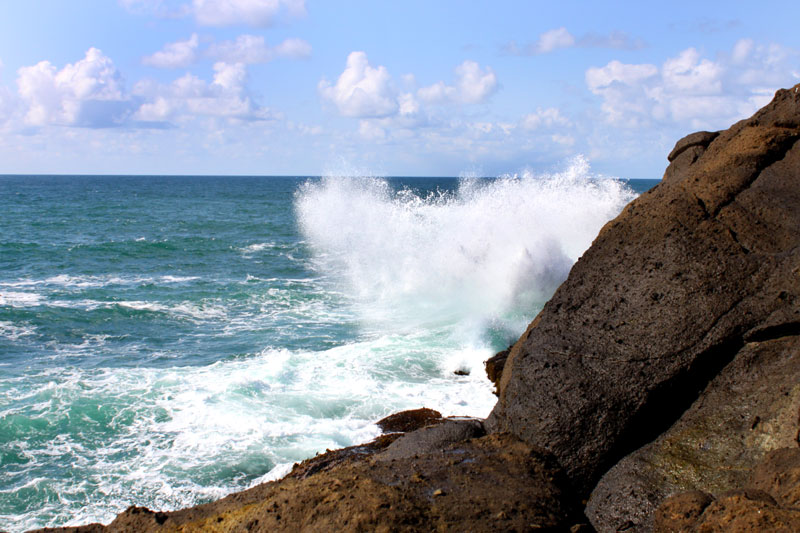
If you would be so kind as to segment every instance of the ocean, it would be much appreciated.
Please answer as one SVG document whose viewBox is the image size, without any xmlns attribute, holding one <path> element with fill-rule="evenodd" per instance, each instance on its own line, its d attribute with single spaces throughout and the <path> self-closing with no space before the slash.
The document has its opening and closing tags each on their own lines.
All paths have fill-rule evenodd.
<svg viewBox="0 0 800 533">
<path fill-rule="evenodd" d="M 517 338 L 605 223 L 637 195 L 659 181 L 595 179 L 580 160 L 562 173 L 485 178 L 58 176 L 0 176 L 0 530 L 15 532 L 32 528 L 108 521 L 132 504 L 166 511 L 205 502 L 285 474 L 293 463 L 322 451 L 364 442 L 379 434 L 375 421 L 395 411 L 426 406 L 448 415 L 487 416 L 496 401 L 482 362 Z"/>
</svg>

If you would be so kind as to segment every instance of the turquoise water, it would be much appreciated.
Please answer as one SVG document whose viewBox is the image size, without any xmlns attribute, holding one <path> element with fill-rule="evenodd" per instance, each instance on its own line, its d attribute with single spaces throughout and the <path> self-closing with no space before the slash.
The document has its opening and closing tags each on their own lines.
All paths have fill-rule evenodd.
<svg viewBox="0 0 800 533">
<path fill-rule="evenodd" d="M 495 402 L 481 362 L 519 335 L 601 227 L 636 194 L 656 184 L 656 180 L 594 180 L 579 166 L 559 175 L 501 179 L 391 178 L 56 176 L 0 176 L 0 529 L 9 531 L 110 520 L 131 504 L 167 510 L 204 502 L 284 474 L 291 464 L 322 450 L 362 442 L 378 434 L 373 422 L 395 410 L 428 406 L 449 414 L 485 416 Z"/>
</svg>

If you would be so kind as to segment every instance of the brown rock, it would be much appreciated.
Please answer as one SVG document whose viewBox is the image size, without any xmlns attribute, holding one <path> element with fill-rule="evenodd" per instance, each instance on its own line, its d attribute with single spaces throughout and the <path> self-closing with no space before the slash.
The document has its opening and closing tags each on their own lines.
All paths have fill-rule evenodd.
<svg viewBox="0 0 800 533">
<path fill-rule="evenodd" d="M 658 510 L 653 530 L 655 533 L 682 532 L 746 532 L 759 533 L 768 531 L 785 533 L 796 532 L 800 526 L 800 510 L 779 507 L 770 495 L 762 491 L 754 489 L 746 489 L 727 492 L 705 506 L 701 503 L 693 504 L 688 501 L 692 498 L 685 493 L 668 499 Z"/>
<path fill-rule="evenodd" d="M 503 371 L 505 365 L 512 347 L 510 347 L 497 353 L 486 361 L 484 363 L 487 376 L 490 381 L 495 385 L 496 395 L 499 390 L 499 384 Z"/>
<path fill-rule="evenodd" d="M 413 431 L 420 428 L 442 422 L 443 420 L 440 412 L 427 408 L 402 411 L 388 416 L 380 420 L 376 423 L 384 433 Z"/>
<path fill-rule="evenodd" d="M 792 507 L 800 509 L 800 448 L 782 448 L 770 452 L 760 464 L 754 469 L 751 480 L 752 486 L 769 493 L 774 496 L 777 502 L 784 507 Z"/>
<path fill-rule="evenodd" d="M 706 508 L 713 502 L 713 498 L 709 494 L 699 491 L 691 491 L 674 496 L 666 501 L 658 510 L 655 517 L 655 522 L 654 529 L 660 531 L 689 531 L 695 524 Z"/>
<path fill-rule="evenodd" d="M 684 141 L 685 149 L 676 151 L 667 180 L 629 204 L 617 218 L 606 225 L 531 326 L 512 348 L 501 381 L 499 401 L 486 423 L 490 432 L 509 431 L 531 445 L 544 447 L 554 453 L 579 491 L 588 491 L 606 470 L 627 454 L 660 435 L 676 421 L 712 380 L 745 346 L 800 333 L 800 269 L 800 186 L 800 144 L 800 86 L 779 92 L 769 106 L 711 139 L 704 133 L 700 144 Z M 700 149 L 707 140 L 711 140 L 692 162 L 683 159 L 694 147 Z"/>
<path fill-rule="evenodd" d="M 652 528 L 653 512 L 666 497 L 680 491 L 700 491 L 716 493 L 747 485 L 753 468 L 772 450 L 793 445 L 797 424 L 797 412 L 800 407 L 800 337 L 791 336 L 767 341 L 747 343 L 728 366 L 713 380 L 699 398 L 670 429 L 655 440 L 624 458 L 604 475 L 593 491 L 587 507 L 587 514 L 599 530 L 614 530 L 622 524 L 629 522 L 643 532 Z M 789 460 L 776 455 L 777 464 L 788 468 Z M 760 476 L 766 481 L 769 472 L 781 471 L 777 466 Z M 771 492 L 769 482 L 757 487 Z M 791 483 L 791 476 L 782 478 Z"/>
</svg>

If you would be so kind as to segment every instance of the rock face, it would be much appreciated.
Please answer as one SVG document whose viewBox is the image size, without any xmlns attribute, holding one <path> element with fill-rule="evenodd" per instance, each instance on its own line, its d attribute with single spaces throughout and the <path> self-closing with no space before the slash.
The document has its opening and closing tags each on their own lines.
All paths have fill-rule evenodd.
<svg viewBox="0 0 800 533">
<path fill-rule="evenodd" d="M 654 441 L 626 457 L 605 474 L 592 493 L 586 512 L 598 530 L 615 531 L 626 524 L 632 530 L 651 531 L 654 510 L 668 496 L 680 491 L 701 491 L 720 494 L 730 489 L 745 486 L 753 468 L 770 450 L 797 445 L 798 415 L 800 411 L 800 337 L 788 336 L 783 338 L 745 344 L 733 361 L 710 384 L 688 411 L 666 432 Z"/>
<path fill-rule="evenodd" d="M 491 432 L 508 431 L 530 444 L 553 451 L 578 490 L 587 493 L 603 473 L 624 456 L 666 431 L 694 401 L 715 375 L 750 345 L 800 333 L 800 144 L 800 86 L 778 92 L 774 100 L 753 116 L 716 135 L 707 133 L 696 134 L 678 143 L 663 183 L 629 204 L 616 219 L 608 223 L 531 326 L 512 349 L 501 379 L 499 401 L 486 424 Z"/>
<path fill-rule="evenodd" d="M 661 504 L 655 513 L 653 530 L 657 533 L 707 531 L 730 531 L 758 533 L 763 531 L 791 533 L 797 531 L 800 524 L 800 449 L 784 448 L 771 452 L 756 468 L 751 477 L 748 488 L 725 492 L 717 497 L 698 491 L 682 493 L 669 498 Z"/>
</svg>

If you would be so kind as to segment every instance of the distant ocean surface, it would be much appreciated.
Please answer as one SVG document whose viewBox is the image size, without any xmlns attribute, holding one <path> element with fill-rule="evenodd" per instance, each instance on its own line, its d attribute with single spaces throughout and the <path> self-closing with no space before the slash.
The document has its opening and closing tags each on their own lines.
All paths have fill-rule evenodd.
<svg viewBox="0 0 800 533">
<path fill-rule="evenodd" d="M 291 464 L 325 450 L 364 442 L 379 434 L 373 422 L 395 411 L 426 406 L 448 415 L 487 416 L 495 400 L 481 363 L 518 337 L 607 220 L 659 180 L 592 179 L 584 165 L 578 164 L 561 174 L 490 179 L 425 178 L 66 176 L 0 176 L 0 531 L 107 521 L 132 504 L 166 511 L 205 502 L 284 474 Z"/>
</svg>

